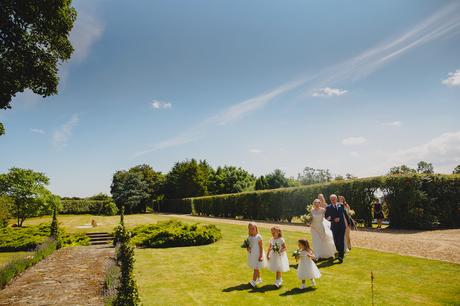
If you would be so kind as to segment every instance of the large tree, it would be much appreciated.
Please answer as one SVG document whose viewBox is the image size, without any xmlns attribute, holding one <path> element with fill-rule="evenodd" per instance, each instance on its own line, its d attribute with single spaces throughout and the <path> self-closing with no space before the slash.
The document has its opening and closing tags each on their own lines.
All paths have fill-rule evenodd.
<svg viewBox="0 0 460 306">
<path fill-rule="evenodd" d="M 0 6 L 0 82 L 1 86 L 0 93 L 0 108 L 10 108 L 11 99 L 19 92 L 29 89 L 43 97 L 56 94 L 59 79 L 58 74 L 58 64 L 69 59 L 74 49 L 69 40 L 69 35 L 77 15 L 76 11 L 71 5 L 71 0 L 2 0 Z"/>
<path fill-rule="evenodd" d="M 125 171 L 117 171 L 113 176 L 111 191 L 112 197 L 118 208 L 121 209 L 124 205 L 126 213 L 145 212 L 145 208 L 143 202 L 149 195 L 147 191 L 148 187 L 147 183 L 143 179 L 143 177 L 141 173 Z"/>
<path fill-rule="evenodd" d="M 254 188 L 255 179 L 254 176 L 247 171 L 242 168 L 238 168 L 233 166 L 225 166 L 223 167 L 218 167 L 215 172 L 212 176 L 210 180 L 208 189 L 210 194 L 218 194 L 237 193 L 249 190 Z"/>
<path fill-rule="evenodd" d="M 255 183 L 255 190 L 262 190 L 269 189 L 269 186 L 265 177 L 263 175 L 258 178 L 257 179 Z"/>
<path fill-rule="evenodd" d="M 177 199 L 189 197 L 194 197 L 206 195 L 208 194 L 208 183 L 213 174 L 213 170 L 206 161 L 198 161 L 194 159 L 186 160 L 182 162 L 177 162 L 166 176 L 163 191 L 166 198 L 171 199 Z"/>
<path fill-rule="evenodd" d="M 143 181 L 145 182 L 147 187 L 146 191 L 148 196 L 141 201 L 142 210 L 145 211 L 148 205 L 154 200 L 156 200 L 161 197 L 161 188 L 164 182 L 164 175 L 160 172 L 155 171 L 152 167 L 146 164 L 142 164 L 131 168 L 128 171 L 132 173 L 137 173 L 141 176 Z"/>
<path fill-rule="evenodd" d="M 288 178 L 285 175 L 284 171 L 283 171 L 279 169 L 275 169 L 272 173 L 266 175 L 265 178 L 267 183 L 268 189 L 273 189 L 285 187 L 290 187 L 290 182 Z"/>
<path fill-rule="evenodd" d="M 11 198 L 14 202 L 13 213 L 17 220 L 17 224 L 20 228 L 26 218 L 35 216 L 47 209 L 49 202 L 54 199 L 49 191 L 45 187 L 49 182 L 49 178 L 42 173 L 27 169 L 16 168 L 12 168 L 5 174 L 0 174 L 0 193 L 1 193 Z"/>
<path fill-rule="evenodd" d="M 406 165 L 402 165 L 400 166 L 395 166 L 391 168 L 390 169 L 388 173 L 390 175 L 399 175 L 410 174 L 414 174 L 418 172 L 416 170 L 411 168 Z"/>
<path fill-rule="evenodd" d="M 301 171 L 303 172 L 298 174 L 298 181 L 303 185 L 308 185 L 312 184 L 328 182 L 332 179 L 332 176 L 329 170 L 330 169 L 317 169 L 310 167 L 305 167 L 303 171 Z"/>
<path fill-rule="evenodd" d="M 454 168 L 453 173 L 454 174 L 460 174 L 460 165 L 458 165 Z"/>
<path fill-rule="evenodd" d="M 420 161 L 417 165 L 417 171 L 418 173 L 427 174 L 433 174 L 434 172 L 434 168 L 432 164 L 425 161 Z"/>
</svg>

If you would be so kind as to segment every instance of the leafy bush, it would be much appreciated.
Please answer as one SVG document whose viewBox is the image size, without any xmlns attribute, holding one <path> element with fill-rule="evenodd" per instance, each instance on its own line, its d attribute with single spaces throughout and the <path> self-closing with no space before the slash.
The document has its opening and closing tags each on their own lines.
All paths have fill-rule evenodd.
<svg viewBox="0 0 460 306">
<path fill-rule="evenodd" d="M 289 188 L 193 198 L 169 201 L 163 201 L 160 205 L 160 211 L 179 213 L 192 213 L 200 215 L 223 217 L 281 221 L 291 221 L 293 217 L 305 215 L 307 204 L 311 204 L 320 192 L 328 196 L 333 193 L 345 196 L 355 213 L 354 219 L 363 219 L 366 226 L 370 226 L 373 220 L 372 209 L 372 204 L 375 199 L 375 192 L 379 190 L 383 191 L 385 203 L 388 208 L 391 227 L 396 228 L 428 229 L 441 227 L 448 228 L 460 227 L 460 175 L 426 175 L 415 174 L 411 175 L 395 175 L 338 181 L 293 188 Z"/>
<path fill-rule="evenodd" d="M 86 199 L 76 198 L 65 198 L 61 200 L 63 208 L 60 212 L 62 214 L 84 214 L 107 215 L 115 215 L 118 210 L 114 202 L 110 198 L 106 199 L 97 199 L 90 198 Z"/>
<path fill-rule="evenodd" d="M 191 214 L 192 212 L 192 200 L 190 199 L 165 199 L 160 201 L 154 202 L 154 206 L 153 207 L 154 211 L 163 212 L 173 213 L 184 214 Z"/>
<path fill-rule="evenodd" d="M 7 227 L 0 230 L 0 251 L 27 251 L 35 248 L 46 240 L 50 235 L 50 227 L 49 223 L 43 223 L 37 226 L 25 227 L 19 228 Z M 89 237 L 88 237 L 82 233 L 72 234 L 61 232 L 61 237 L 63 246 L 84 245 L 89 245 Z"/>
<path fill-rule="evenodd" d="M 222 238 L 221 231 L 214 225 L 185 224 L 179 221 L 163 221 L 156 224 L 142 225 L 138 226 L 133 229 L 133 243 L 139 246 L 154 248 L 176 247 L 204 245 L 212 243 Z"/>
<path fill-rule="evenodd" d="M 0 196 L 0 228 L 6 227 L 8 225 L 9 219 L 11 216 L 11 208 L 13 204 L 13 200 L 10 198 L 6 196 Z"/>
<path fill-rule="evenodd" d="M 56 250 L 56 242 L 53 238 L 48 238 L 40 245 L 36 249 L 32 255 L 24 256 L 20 258 L 14 260 L 4 266 L 0 268 L 0 288 L 4 288 L 8 283 L 12 279 L 17 275 L 40 261 L 51 254 Z"/>
<path fill-rule="evenodd" d="M 117 289 L 120 285 L 120 275 L 121 271 L 120 266 L 116 264 L 116 261 L 111 259 L 106 267 L 104 284 L 103 289 L 104 305 L 113 305 L 117 294 Z"/>
</svg>

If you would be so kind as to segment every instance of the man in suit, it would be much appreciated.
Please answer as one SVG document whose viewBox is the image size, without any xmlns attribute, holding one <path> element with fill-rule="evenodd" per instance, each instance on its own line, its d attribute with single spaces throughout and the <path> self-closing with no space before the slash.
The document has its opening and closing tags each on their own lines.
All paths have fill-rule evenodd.
<svg viewBox="0 0 460 306">
<path fill-rule="evenodd" d="M 331 230 L 333 234 L 334 243 L 338 252 L 338 259 L 341 264 L 344 258 L 345 236 L 346 228 L 347 224 L 344 218 L 347 218 L 347 214 L 343 206 L 338 203 L 338 197 L 333 193 L 330 197 L 331 204 L 326 207 L 325 218 L 331 222 Z"/>
</svg>

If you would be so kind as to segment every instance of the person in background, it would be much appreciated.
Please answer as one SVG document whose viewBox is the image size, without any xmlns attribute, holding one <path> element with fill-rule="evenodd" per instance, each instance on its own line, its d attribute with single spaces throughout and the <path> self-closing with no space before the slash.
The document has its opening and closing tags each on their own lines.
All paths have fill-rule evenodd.
<svg viewBox="0 0 460 306">
<path fill-rule="evenodd" d="M 384 218 L 384 216 L 382 206 L 379 200 L 377 200 L 374 205 L 374 217 L 377 221 L 377 228 L 380 229 L 382 228 L 382 221 Z"/>
<path fill-rule="evenodd" d="M 350 205 L 346 202 L 346 200 L 344 196 L 339 196 L 338 199 L 339 203 L 342 205 L 346 212 L 345 216 L 345 220 L 347 224 L 346 230 L 345 233 L 345 250 L 351 250 L 351 229 L 353 226 L 353 221 L 351 217 L 350 211 L 351 211 Z"/>
</svg>

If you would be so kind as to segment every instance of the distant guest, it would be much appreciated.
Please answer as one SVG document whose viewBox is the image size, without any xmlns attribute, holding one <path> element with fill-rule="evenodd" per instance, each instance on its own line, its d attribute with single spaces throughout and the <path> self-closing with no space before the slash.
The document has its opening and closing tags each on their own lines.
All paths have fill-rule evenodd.
<svg viewBox="0 0 460 306">
<path fill-rule="evenodd" d="M 382 221 L 384 218 L 383 209 L 382 211 L 382 206 L 379 200 L 377 200 L 374 205 L 374 217 L 377 221 L 377 228 L 382 228 Z"/>
</svg>

